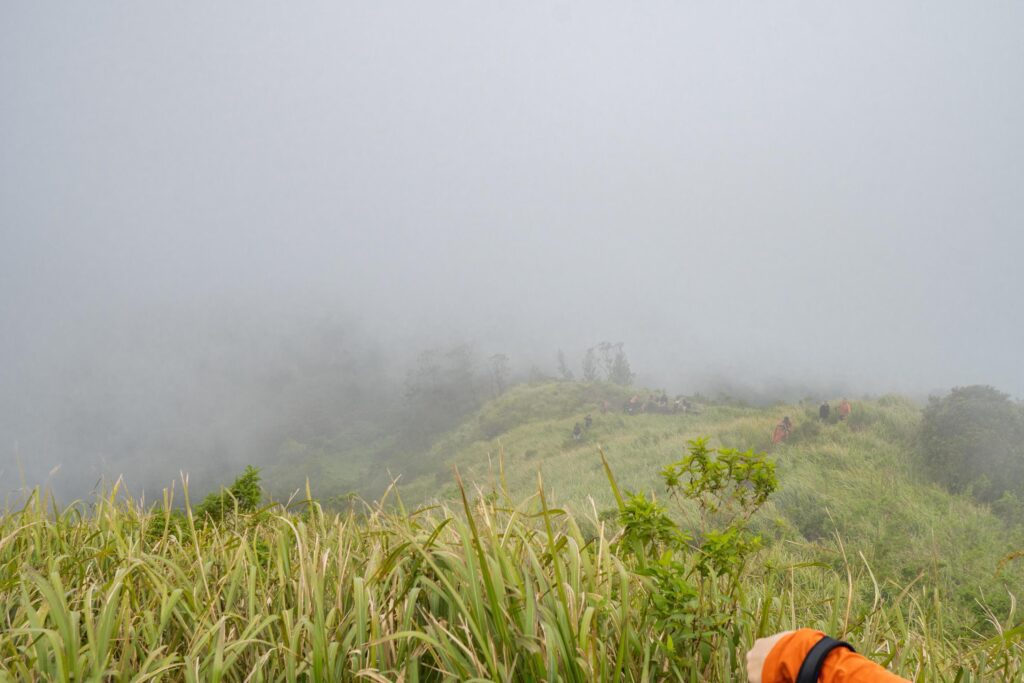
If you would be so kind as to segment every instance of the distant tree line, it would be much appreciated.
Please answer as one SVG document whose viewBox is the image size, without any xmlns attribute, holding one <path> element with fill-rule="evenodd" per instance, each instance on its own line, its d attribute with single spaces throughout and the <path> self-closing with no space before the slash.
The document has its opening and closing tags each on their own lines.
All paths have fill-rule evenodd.
<svg viewBox="0 0 1024 683">
<path fill-rule="evenodd" d="M 310 320 L 299 316 L 284 323 L 239 311 L 185 312 L 160 318 L 163 324 L 103 326 L 77 337 L 57 358 L 25 370 L 18 383 L 26 389 L 25 399 L 0 415 L 0 435 L 7 447 L 0 452 L 0 474 L 9 477 L 23 466 L 28 484 L 46 481 L 60 498 L 87 496 L 90 488 L 123 475 L 135 495 L 149 490 L 154 496 L 183 472 L 190 472 L 202 497 L 201 482 L 219 480 L 248 462 L 264 468 L 274 481 L 290 487 L 302 482 L 286 481 L 288 474 L 362 482 L 370 468 L 383 486 L 390 482 L 391 472 L 408 472 L 407 464 L 417 465 L 439 436 L 457 426 L 489 399 L 507 392 L 518 383 L 577 378 L 564 353 L 559 352 L 557 375 L 545 368 L 516 366 L 507 353 L 484 353 L 466 342 L 424 349 L 389 347 L 344 319 Z M 633 375 L 621 343 L 602 342 L 588 349 L 583 359 L 583 380 L 629 384 Z M 363 467 L 344 468 L 359 460 Z"/>
<path fill-rule="evenodd" d="M 503 391 L 507 380 L 507 358 L 492 357 L 490 378 L 484 375 L 476 353 L 470 345 L 462 344 L 448 348 L 427 350 L 420 353 L 414 367 L 408 371 L 405 382 L 405 404 L 400 416 L 404 434 L 416 440 L 421 440 L 454 427 L 462 417 L 476 409 L 486 395 L 484 387 L 490 381 L 498 392 Z"/>
</svg>

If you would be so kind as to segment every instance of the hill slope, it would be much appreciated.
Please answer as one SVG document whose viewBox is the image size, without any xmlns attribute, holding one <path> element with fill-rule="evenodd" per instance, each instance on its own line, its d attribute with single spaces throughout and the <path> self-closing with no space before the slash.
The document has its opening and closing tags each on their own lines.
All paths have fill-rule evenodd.
<svg viewBox="0 0 1024 683">
<path fill-rule="evenodd" d="M 1010 527 L 987 509 L 922 479 L 915 464 L 915 444 L 921 409 L 908 400 L 892 396 L 856 402 L 850 420 L 835 424 L 820 424 L 815 406 L 788 405 L 768 408 L 716 405 L 699 406 L 699 414 L 624 414 L 620 409 L 628 393 L 614 387 L 566 383 L 518 387 L 487 405 L 461 427 L 440 440 L 430 452 L 436 472 L 400 481 L 400 494 L 407 505 L 455 496 L 451 467 L 457 467 L 465 481 L 485 492 L 504 489 L 515 502 L 535 493 L 540 472 L 549 499 L 598 525 L 615 504 L 599 455 L 603 450 L 621 488 L 658 495 L 663 489 L 658 474 L 661 467 L 682 457 L 689 439 L 708 435 L 717 446 L 769 451 L 771 429 L 784 414 L 792 417 L 796 426 L 791 438 L 770 450 L 777 466 L 780 487 L 754 524 L 771 546 L 765 561 L 800 563 L 814 562 L 877 582 L 879 595 L 896 594 L 915 581 L 938 588 L 969 616 L 963 625 L 971 627 L 986 616 L 979 600 L 998 610 L 1010 607 L 1008 590 L 1021 583 L 1022 573 L 1012 561 L 996 575 L 1005 556 L 1024 547 L 1019 527 Z M 590 413 L 594 423 L 580 442 L 572 439 L 572 427 Z M 613 407 L 607 412 L 600 411 L 604 399 Z"/>
<path fill-rule="evenodd" d="M 705 406 L 700 414 L 638 415 L 598 412 L 584 442 L 574 441 L 568 430 L 597 404 L 623 405 L 621 388 L 561 384 L 516 388 L 439 441 L 427 457 L 458 466 L 483 495 L 413 511 L 397 506 L 353 506 L 340 515 L 313 504 L 260 507 L 256 471 L 248 471 L 232 487 L 234 498 L 181 510 L 143 505 L 113 492 L 63 510 L 37 490 L 21 509 L 0 514 L 0 599 L 7 628 L 0 630 L 0 680 L 90 680 L 120 670 L 168 680 L 570 680 L 575 681 L 746 680 L 744 654 L 757 637 L 806 625 L 852 641 L 861 651 L 909 679 L 963 683 L 1024 677 L 1024 627 L 1014 615 L 1011 595 L 1023 580 L 1016 562 L 995 571 L 1006 552 L 1022 546 L 1016 532 L 988 511 L 918 479 L 913 447 L 920 411 L 898 397 L 858 403 L 851 421 L 822 426 L 810 408 Z M 707 545 L 636 544 L 617 529 L 617 515 L 602 514 L 611 498 L 596 449 L 602 442 L 622 484 L 653 494 L 661 490 L 656 470 L 682 453 L 688 437 L 706 433 L 722 445 L 763 447 L 774 420 L 785 410 L 797 426 L 788 442 L 772 450 L 780 486 L 754 523 L 767 543 L 735 565 L 702 565 Z M 412 476 L 404 500 L 443 498 L 450 474 Z M 548 507 L 534 496 L 537 470 L 543 471 L 548 493 L 577 514 Z"/>
</svg>

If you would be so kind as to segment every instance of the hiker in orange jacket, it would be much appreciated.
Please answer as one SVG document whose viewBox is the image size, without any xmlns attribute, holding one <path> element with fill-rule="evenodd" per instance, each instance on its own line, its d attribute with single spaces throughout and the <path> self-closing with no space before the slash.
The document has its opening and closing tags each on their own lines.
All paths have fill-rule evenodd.
<svg viewBox="0 0 1024 683">
<path fill-rule="evenodd" d="M 787 415 L 781 422 L 777 424 L 773 432 L 771 440 L 773 444 L 777 444 L 786 439 L 790 434 L 792 430 L 792 423 Z"/>
<path fill-rule="evenodd" d="M 838 412 L 839 420 L 842 421 L 848 417 L 852 411 L 852 407 L 849 401 L 844 398 L 840 403 L 838 407 Z"/>
<path fill-rule="evenodd" d="M 753 683 L 910 683 L 877 664 L 856 653 L 850 645 L 829 638 L 819 631 L 805 628 L 794 631 L 782 632 L 766 638 L 758 639 L 747 655 L 748 681 Z"/>
</svg>

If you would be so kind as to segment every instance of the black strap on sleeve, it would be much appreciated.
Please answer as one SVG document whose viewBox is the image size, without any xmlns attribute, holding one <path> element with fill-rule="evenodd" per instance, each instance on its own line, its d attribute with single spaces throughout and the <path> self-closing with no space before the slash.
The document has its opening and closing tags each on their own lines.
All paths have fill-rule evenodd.
<svg viewBox="0 0 1024 683">
<path fill-rule="evenodd" d="M 817 683 L 824 662 L 829 653 L 836 648 L 843 647 L 855 652 L 854 648 L 850 644 L 825 636 L 809 650 L 802 664 L 795 683 Z"/>
</svg>

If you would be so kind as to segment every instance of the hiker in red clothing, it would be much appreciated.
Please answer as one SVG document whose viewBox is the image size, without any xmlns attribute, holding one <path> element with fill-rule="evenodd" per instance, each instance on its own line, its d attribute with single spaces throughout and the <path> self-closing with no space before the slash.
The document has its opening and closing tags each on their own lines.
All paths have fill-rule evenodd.
<svg viewBox="0 0 1024 683">
<path fill-rule="evenodd" d="M 844 420 L 850 415 L 852 411 L 852 407 L 849 401 L 845 397 L 840 403 L 838 407 L 838 416 L 840 421 Z"/>
<path fill-rule="evenodd" d="M 772 444 L 777 444 L 786 439 L 790 434 L 792 430 L 792 424 L 789 417 L 785 416 L 781 422 L 776 425 L 772 435 Z"/>
<path fill-rule="evenodd" d="M 766 638 L 758 639 L 747 655 L 748 683 L 910 683 L 857 653 L 850 645 L 828 637 L 820 631 L 805 628 L 794 631 L 783 632 Z"/>
</svg>

